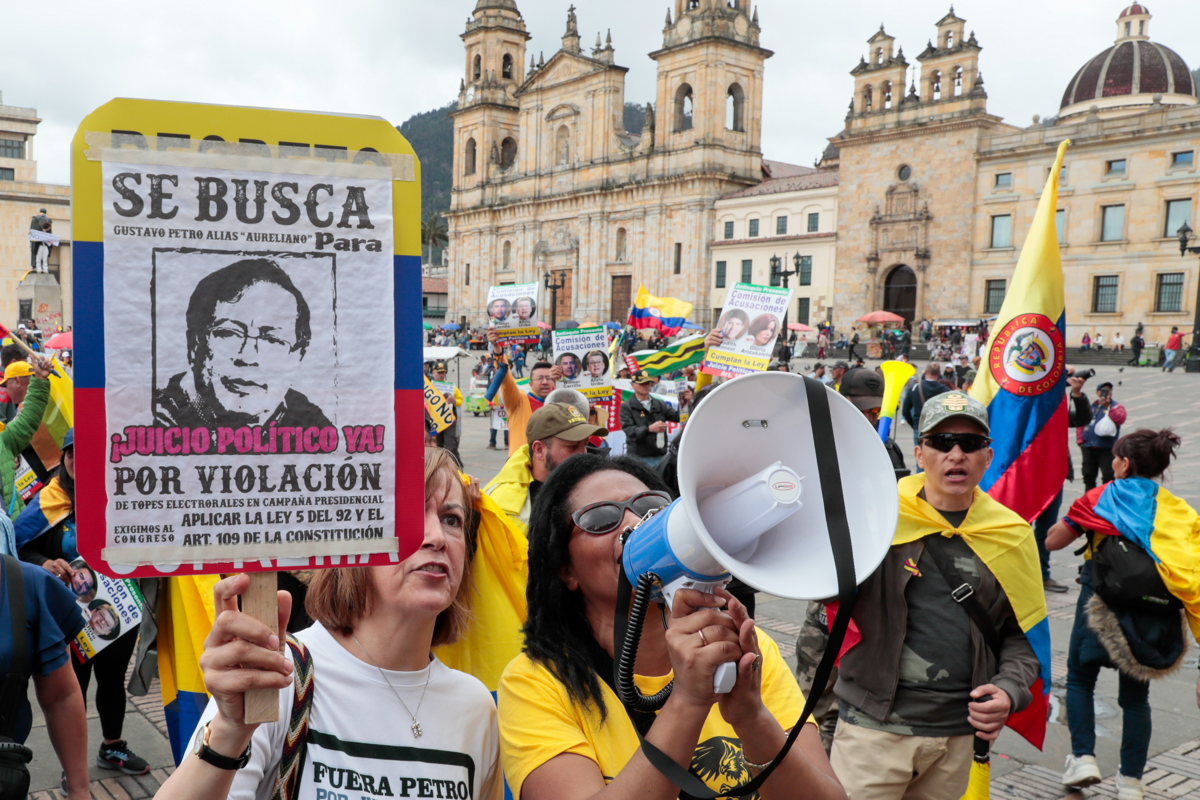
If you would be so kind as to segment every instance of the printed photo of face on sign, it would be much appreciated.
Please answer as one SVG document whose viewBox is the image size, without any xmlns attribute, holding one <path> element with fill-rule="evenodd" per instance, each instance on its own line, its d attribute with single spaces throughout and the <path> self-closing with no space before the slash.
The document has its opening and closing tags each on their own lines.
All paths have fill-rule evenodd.
<svg viewBox="0 0 1200 800">
<path fill-rule="evenodd" d="M 285 426 L 324 427 L 336 423 L 337 390 L 336 263 L 332 253 L 254 252 L 155 248 L 152 297 L 154 377 L 153 414 L 156 423 L 167 426 L 218 428 L 276 424 Z"/>
</svg>

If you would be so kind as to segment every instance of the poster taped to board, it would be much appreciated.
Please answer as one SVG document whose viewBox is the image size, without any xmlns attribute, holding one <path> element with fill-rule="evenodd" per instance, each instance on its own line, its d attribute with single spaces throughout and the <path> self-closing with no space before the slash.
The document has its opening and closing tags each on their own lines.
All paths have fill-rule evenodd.
<svg viewBox="0 0 1200 800">
<path fill-rule="evenodd" d="M 69 587 L 76 596 L 76 600 L 86 623 L 71 646 L 80 662 L 86 661 L 118 639 L 131 633 L 141 621 L 144 608 L 144 600 L 135 580 L 109 578 L 92 570 L 81 557 L 69 562 L 73 573 Z"/>
<path fill-rule="evenodd" d="M 707 350 L 701 369 L 706 373 L 727 379 L 767 370 L 792 295 L 791 288 L 757 286 L 752 284 L 736 283 L 729 291 L 722 315 L 718 321 L 717 326 L 724 338 L 721 344 Z"/>
<path fill-rule="evenodd" d="M 535 344 L 540 341 L 540 330 L 537 324 L 538 292 L 540 284 L 532 283 L 490 286 L 487 300 L 488 326 L 496 329 L 499 335 L 499 343 L 508 344 L 514 343 Z"/>
<path fill-rule="evenodd" d="M 605 328 L 599 326 L 552 332 L 554 365 L 560 367 L 563 376 L 558 387 L 575 389 L 592 401 L 611 398 L 612 392 L 612 378 L 609 369 L 608 340 Z"/>
<path fill-rule="evenodd" d="M 418 477 L 423 469 L 420 348 L 419 194 L 411 148 L 384 119 L 117 99 L 86 118 L 74 140 L 75 260 L 78 342 L 76 439 L 81 553 L 96 570 L 119 577 L 308 568 L 393 562 L 414 550 L 423 500 Z M 362 360 L 352 343 L 371 338 L 371 359 Z"/>
</svg>

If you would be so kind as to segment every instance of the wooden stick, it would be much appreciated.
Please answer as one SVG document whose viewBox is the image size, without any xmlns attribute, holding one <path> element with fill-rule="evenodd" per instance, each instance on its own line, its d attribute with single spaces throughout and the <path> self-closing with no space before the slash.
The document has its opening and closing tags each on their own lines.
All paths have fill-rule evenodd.
<svg viewBox="0 0 1200 800">
<path fill-rule="evenodd" d="M 278 626 L 278 612 L 277 577 L 274 572 L 251 573 L 249 588 L 242 598 L 242 611 L 273 629 Z M 278 689 L 253 689 L 245 692 L 244 705 L 244 719 L 247 724 L 279 721 Z M 276 630 L 282 645 L 283 631 Z"/>
</svg>

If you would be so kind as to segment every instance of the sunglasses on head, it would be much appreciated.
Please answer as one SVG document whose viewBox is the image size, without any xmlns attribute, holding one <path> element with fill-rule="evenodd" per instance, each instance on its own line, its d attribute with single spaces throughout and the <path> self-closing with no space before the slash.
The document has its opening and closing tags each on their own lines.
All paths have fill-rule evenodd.
<svg viewBox="0 0 1200 800">
<path fill-rule="evenodd" d="M 578 510 L 571 515 L 572 522 L 584 532 L 593 535 L 601 535 L 609 533 L 617 529 L 623 520 L 627 510 L 632 512 L 640 518 L 645 517 L 648 513 L 662 509 L 671 503 L 671 497 L 665 492 L 649 491 L 634 495 L 624 502 L 606 501 L 589 504 Z"/>
<path fill-rule="evenodd" d="M 934 449 L 947 454 L 952 451 L 956 445 L 965 453 L 972 453 L 984 449 L 991 443 L 992 439 L 982 434 L 966 433 L 938 433 L 924 436 L 921 441 Z"/>
</svg>

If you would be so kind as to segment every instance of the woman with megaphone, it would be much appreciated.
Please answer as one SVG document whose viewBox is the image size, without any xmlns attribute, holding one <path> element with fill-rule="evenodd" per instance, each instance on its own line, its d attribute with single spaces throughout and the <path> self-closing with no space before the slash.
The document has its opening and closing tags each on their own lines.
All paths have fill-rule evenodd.
<svg viewBox="0 0 1200 800">
<path fill-rule="evenodd" d="M 681 792 L 646 756 L 642 738 L 719 794 L 736 788 L 764 769 L 785 744 L 787 726 L 799 717 L 805 700 L 774 642 L 756 629 L 741 603 L 721 588 L 714 595 L 681 588 L 659 625 L 652 615 L 641 631 L 633 678 L 641 693 L 657 693 L 674 683 L 658 714 L 625 709 L 613 688 L 614 614 L 622 568 L 623 533 L 671 501 L 659 477 L 635 459 L 578 455 L 563 463 L 543 485 L 532 508 L 524 651 L 506 667 L 498 691 L 503 765 L 513 796 L 526 800 L 580 800 L 593 797 L 668 800 Z M 804 797 L 813 800 L 844 800 L 846 796 L 831 768 L 814 725 L 805 725 L 794 746 L 758 791 L 762 799 Z M 725 662 L 737 663 L 735 688 L 723 695 L 713 692 L 713 675 Z"/>
</svg>

